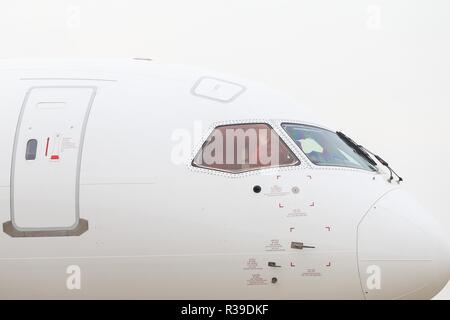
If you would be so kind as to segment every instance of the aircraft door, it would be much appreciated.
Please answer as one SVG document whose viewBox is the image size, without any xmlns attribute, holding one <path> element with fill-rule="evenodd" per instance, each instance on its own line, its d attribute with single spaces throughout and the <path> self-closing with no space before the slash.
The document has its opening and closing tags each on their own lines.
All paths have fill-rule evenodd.
<svg viewBox="0 0 450 320">
<path fill-rule="evenodd" d="M 87 229 L 87 221 L 81 220 L 79 216 L 79 177 L 84 133 L 89 113 L 95 94 L 95 87 L 36 87 L 31 89 L 26 96 L 22 108 L 16 132 L 12 163 L 11 186 L 11 223 L 9 227 L 16 232 L 8 232 L 13 236 L 59 236 L 78 235 L 84 232 L 80 227 Z M 78 230 L 71 235 L 70 230 Z"/>
</svg>

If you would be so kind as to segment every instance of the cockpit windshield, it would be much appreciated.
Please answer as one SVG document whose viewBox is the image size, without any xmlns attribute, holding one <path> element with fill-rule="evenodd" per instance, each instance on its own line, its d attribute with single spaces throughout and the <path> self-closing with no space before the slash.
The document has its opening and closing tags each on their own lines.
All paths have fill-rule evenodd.
<svg viewBox="0 0 450 320">
<path fill-rule="evenodd" d="M 334 132 L 321 128 L 309 125 L 305 125 L 289 123 L 283 123 L 282 127 L 313 164 L 321 166 L 332 166 L 347 167 L 372 171 L 378 171 L 377 167 L 371 163 L 345 142 Z"/>
</svg>

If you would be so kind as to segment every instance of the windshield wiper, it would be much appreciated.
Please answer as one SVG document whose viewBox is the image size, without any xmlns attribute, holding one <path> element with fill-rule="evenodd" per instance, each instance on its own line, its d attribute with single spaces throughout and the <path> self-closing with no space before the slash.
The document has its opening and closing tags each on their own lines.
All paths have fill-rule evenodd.
<svg viewBox="0 0 450 320">
<path fill-rule="evenodd" d="M 373 155 L 382 165 L 389 169 L 390 175 L 389 179 L 387 180 L 391 183 L 394 178 L 393 175 L 397 176 L 398 178 L 398 183 L 402 182 L 403 178 L 398 175 L 389 165 L 388 163 L 379 156 L 370 151 L 366 148 L 361 145 L 358 144 L 350 138 L 343 133 L 339 131 L 335 133 L 348 145 L 357 153 L 363 157 L 371 164 L 375 166 L 378 164 L 372 159 L 369 154 Z"/>
<path fill-rule="evenodd" d="M 393 174 L 395 174 L 396 175 L 398 179 L 397 182 L 399 183 L 403 181 L 403 178 L 398 175 L 389 165 L 388 163 L 379 156 L 373 153 L 364 147 L 360 146 L 362 148 L 371 154 L 384 166 L 389 169 L 390 173 L 390 177 L 388 180 L 390 183 L 393 179 Z"/>
<path fill-rule="evenodd" d="M 376 166 L 377 164 L 370 156 L 363 147 L 359 145 L 350 138 L 341 132 L 340 133 L 339 131 L 335 133 L 348 145 L 358 154 L 367 160 L 371 165 Z"/>
</svg>

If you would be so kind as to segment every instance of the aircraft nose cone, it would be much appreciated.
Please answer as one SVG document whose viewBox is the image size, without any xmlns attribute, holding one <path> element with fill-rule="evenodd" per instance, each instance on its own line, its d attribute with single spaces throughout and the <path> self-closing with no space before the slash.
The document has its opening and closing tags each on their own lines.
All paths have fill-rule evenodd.
<svg viewBox="0 0 450 320">
<path fill-rule="evenodd" d="M 387 194 L 371 207 L 358 226 L 358 264 L 363 292 L 366 299 L 430 299 L 444 287 L 450 278 L 450 249 L 448 240 L 441 228 L 429 214 L 411 197 L 400 188 Z"/>
</svg>

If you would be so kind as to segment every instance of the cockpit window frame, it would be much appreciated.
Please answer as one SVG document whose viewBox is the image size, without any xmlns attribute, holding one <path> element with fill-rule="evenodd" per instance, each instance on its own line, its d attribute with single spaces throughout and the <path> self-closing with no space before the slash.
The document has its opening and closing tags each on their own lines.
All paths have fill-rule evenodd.
<svg viewBox="0 0 450 320">
<path fill-rule="evenodd" d="M 279 128 L 279 124 L 274 125 L 273 123 L 262 121 L 242 121 L 244 122 L 236 121 L 231 122 L 215 123 L 208 132 L 202 139 L 200 147 L 196 148 L 189 166 L 193 167 L 193 168 L 235 176 L 244 175 L 250 173 L 263 172 L 267 170 L 279 170 L 298 167 L 302 164 L 303 159 L 301 159 L 286 140 L 289 137 L 284 137 L 285 132 Z M 244 125 L 266 125 L 270 130 L 276 134 L 280 142 L 286 149 L 296 160 L 296 162 L 292 164 L 273 166 L 265 166 L 253 168 L 249 168 L 239 171 L 228 170 L 211 167 L 202 165 L 195 162 L 198 155 L 204 148 L 208 142 L 209 137 L 212 135 L 217 128 L 238 126 L 242 126 Z"/>
<path fill-rule="evenodd" d="M 374 174 L 376 173 L 380 173 L 380 169 L 376 166 L 372 166 L 373 170 L 357 167 L 353 167 L 344 165 L 330 164 L 318 164 L 314 163 L 302 149 L 301 147 L 297 145 L 296 141 L 290 136 L 285 127 L 287 125 L 297 125 L 301 126 L 314 128 L 330 132 L 331 133 L 336 134 L 336 132 L 330 129 L 314 124 L 305 123 L 299 122 L 285 121 L 279 123 L 281 128 L 286 135 L 288 139 L 293 142 L 293 143 L 297 149 L 302 155 L 313 167 L 320 168 L 337 168 L 351 170 L 356 170 L 370 173 Z"/>
</svg>

